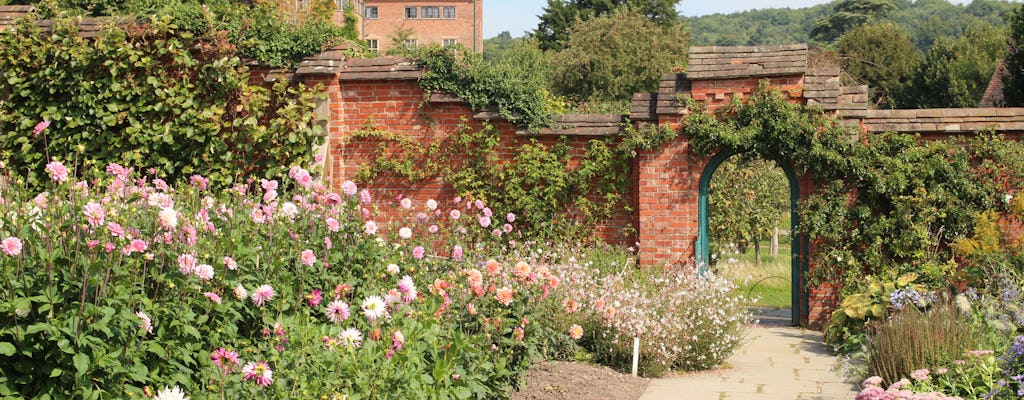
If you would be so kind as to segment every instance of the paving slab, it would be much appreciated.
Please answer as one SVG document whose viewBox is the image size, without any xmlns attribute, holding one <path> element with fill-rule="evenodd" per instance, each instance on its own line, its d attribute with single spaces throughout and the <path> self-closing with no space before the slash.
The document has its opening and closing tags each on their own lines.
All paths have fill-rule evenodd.
<svg viewBox="0 0 1024 400">
<path fill-rule="evenodd" d="M 640 400 L 674 400 L 678 399 L 695 400 L 745 399 L 768 400 L 851 400 L 856 396 L 858 387 L 852 383 L 846 382 L 838 372 L 833 371 L 835 360 L 831 352 L 822 342 L 822 333 L 796 327 L 755 325 L 748 329 L 748 338 L 738 351 L 729 359 L 724 367 L 716 370 L 672 375 L 664 378 L 652 379 Z"/>
</svg>

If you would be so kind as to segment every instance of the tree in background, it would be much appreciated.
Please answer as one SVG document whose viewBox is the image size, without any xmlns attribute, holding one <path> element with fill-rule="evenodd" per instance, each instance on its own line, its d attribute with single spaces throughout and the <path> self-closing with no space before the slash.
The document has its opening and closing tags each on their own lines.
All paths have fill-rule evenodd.
<svg viewBox="0 0 1024 400">
<path fill-rule="evenodd" d="M 1024 106 L 1024 6 L 1020 6 L 1010 15 L 1009 22 L 1009 48 L 1008 53 L 1005 59 L 1006 66 L 1006 70 L 1005 74 L 1002 78 L 1004 83 L 1004 100 L 1006 106 Z"/>
<path fill-rule="evenodd" d="M 585 21 L 595 17 L 606 15 L 619 8 L 626 7 L 662 26 L 671 26 L 677 23 L 679 16 L 675 8 L 679 0 L 549 0 L 540 17 L 540 23 L 532 35 L 538 39 L 541 49 L 548 50 L 559 50 L 565 48 L 569 35 L 570 29 L 579 21 Z"/>
<path fill-rule="evenodd" d="M 790 207 L 789 200 L 789 183 L 783 171 L 772 161 L 756 158 L 737 156 L 723 162 L 715 172 L 710 185 L 708 195 L 708 223 L 711 248 L 711 254 L 744 253 L 752 246 L 755 251 L 755 262 L 760 263 L 760 241 L 770 238 L 783 220 Z"/>
<path fill-rule="evenodd" d="M 826 18 L 817 22 L 811 32 L 811 37 L 822 42 L 832 42 L 842 36 L 848 31 L 871 22 L 884 18 L 888 13 L 897 9 L 896 5 L 890 0 L 841 0 L 835 5 L 833 13 Z"/>
<path fill-rule="evenodd" d="M 843 69 L 855 82 L 870 85 L 872 101 L 883 107 L 896 108 L 902 106 L 907 84 L 911 81 L 920 58 L 920 53 L 910 40 L 908 35 L 893 23 L 877 23 L 857 27 L 840 37 L 836 47 L 843 62 Z"/>
<path fill-rule="evenodd" d="M 957 39 L 946 37 L 939 38 L 930 49 L 918 67 L 913 84 L 908 91 L 907 106 L 918 108 L 961 107 L 977 107 L 985 91 L 995 69 L 1005 50 L 1006 44 L 1005 30 L 989 25 L 974 25 L 969 27 L 965 35 Z"/>
<path fill-rule="evenodd" d="M 662 26 L 647 17 L 627 8 L 620 8 L 607 15 L 580 22 L 571 29 L 565 49 L 555 54 L 554 86 L 556 93 L 567 96 L 579 101 L 629 101 L 633 93 L 654 91 L 657 87 L 661 74 L 685 67 L 688 52 L 689 34 L 681 24 Z"/>
</svg>

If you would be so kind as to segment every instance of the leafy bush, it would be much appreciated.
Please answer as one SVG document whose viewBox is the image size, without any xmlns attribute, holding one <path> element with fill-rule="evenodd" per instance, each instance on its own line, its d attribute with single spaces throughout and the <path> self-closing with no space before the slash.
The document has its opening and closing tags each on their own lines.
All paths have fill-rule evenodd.
<svg viewBox="0 0 1024 400">
<path fill-rule="evenodd" d="M 910 380 L 904 379 L 893 383 L 886 389 L 883 385 L 883 379 L 877 376 L 867 378 L 862 384 L 863 388 L 854 399 L 859 400 L 880 400 L 895 399 L 920 400 L 951 399 L 961 400 L 961 398 L 948 396 L 937 392 L 916 392 L 912 389 Z"/>
<path fill-rule="evenodd" d="M 416 50 L 407 55 L 417 60 L 425 70 L 419 85 L 427 91 L 452 94 L 462 99 L 474 110 L 481 110 L 494 106 L 503 119 L 523 127 L 533 133 L 550 124 L 553 114 L 564 111 L 564 101 L 550 94 L 543 79 L 534 76 L 522 66 L 507 63 L 494 65 L 488 63 L 478 54 L 457 46 L 456 50 L 438 46 L 427 46 Z"/>
<path fill-rule="evenodd" d="M 926 311 L 922 311 L 915 307 L 907 307 L 890 317 L 887 321 L 881 322 L 876 326 L 870 340 L 869 372 L 873 375 L 880 376 L 887 382 L 895 382 L 901 378 L 910 377 L 912 372 L 920 368 L 941 365 L 952 360 L 975 346 L 972 326 L 969 319 L 964 317 L 955 307 L 949 304 L 943 304 Z"/>
<path fill-rule="evenodd" d="M 555 276 L 524 263 L 512 269 L 511 260 L 491 261 L 484 273 L 478 269 L 488 253 L 509 244 L 483 225 L 491 211 L 481 202 L 447 204 L 376 201 L 347 181 L 340 194 L 329 192 L 304 169 L 293 166 L 288 181 L 260 179 L 218 194 L 209 190 L 209 180 L 196 174 L 179 187 L 112 163 L 94 181 L 77 180 L 64 164 L 53 160 L 45 169 L 51 181 L 39 195 L 25 190 L 20 177 L 10 175 L 0 206 L 0 270 L 7 279 L 0 293 L 0 395 L 60 398 L 121 398 L 183 388 L 191 398 L 350 398 L 506 398 L 535 353 L 538 328 L 532 314 L 538 302 L 559 283 Z M 383 206 L 407 210 L 410 218 L 377 225 L 373 218 Z M 445 236 L 449 247 L 438 244 Z"/>
<path fill-rule="evenodd" d="M 97 171 L 109 163 L 152 166 L 158 175 L 174 184 L 196 173 L 205 176 L 216 188 L 228 187 L 252 177 L 266 177 L 284 172 L 283 166 L 306 162 L 312 158 L 311 146 L 322 140 L 312 122 L 316 95 L 308 88 L 280 83 L 268 88 L 249 84 L 249 75 L 230 45 L 196 39 L 190 34 L 175 29 L 165 20 L 154 20 L 149 24 L 105 28 L 95 40 L 78 37 L 76 22 L 61 19 L 45 34 L 32 20 L 24 20 L 13 30 L 0 33 L 0 157 L 12 171 L 27 177 L 26 183 L 34 188 L 45 182 L 44 166 L 54 158 L 76 161 L 86 171 Z M 41 120 L 50 127 L 33 131 Z"/>
<path fill-rule="evenodd" d="M 695 271 L 651 270 L 637 270 L 628 262 L 602 266 L 593 264 L 600 258 L 579 259 L 572 255 L 561 263 L 549 266 L 554 274 L 569 285 L 569 290 L 561 292 L 562 313 L 554 314 L 568 330 L 570 324 L 579 325 L 584 333 L 579 344 L 592 353 L 594 361 L 623 370 L 630 369 L 634 338 L 641 338 L 640 372 L 646 376 L 659 376 L 669 370 L 705 370 L 719 365 L 733 353 L 742 340 L 743 326 L 751 320 L 746 299 L 735 293 L 735 286 L 725 280 L 710 274 L 702 276 Z"/>
<path fill-rule="evenodd" d="M 970 399 L 988 398 L 999 385 L 1000 369 L 992 350 L 972 350 L 964 354 L 958 359 L 941 367 L 919 369 L 911 372 L 912 389 L 919 392 L 930 391 L 935 391 Z"/>
</svg>

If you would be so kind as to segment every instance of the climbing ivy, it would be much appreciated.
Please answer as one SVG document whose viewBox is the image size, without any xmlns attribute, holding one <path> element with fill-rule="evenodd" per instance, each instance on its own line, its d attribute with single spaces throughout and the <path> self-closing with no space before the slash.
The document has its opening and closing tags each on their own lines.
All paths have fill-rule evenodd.
<svg viewBox="0 0 1024 400">
<path fill-rule="evenodd" d="M 142 25 L 109 26 L 92 39 L 79 37 L 76 20 L 60 19 L 45 33 L 32 19 L 21 20 L 13 30 L 0 32 L 0 156 L 9 174 L 24 177 L 27 185 L 37 185 L 45 180 L 44 167 L 53 157 L 84 171 L 100 171 L 112 161 L 128 167 L 146 168 L 170 181 L 187 179 L 194 174 L 205 175 L 215 187 L 229 186 L 249 178 L 273 175 L 312 158 L 312 147 L 322 140 L 312 119 L 317 91 L 284 83 L 266 87 L 249 84 L 249 74 L 231 45 L 203 40 L 174 28 L 167 18 L 159 18 Z M 49 120 L 49 128 L 34 131 L 35 125 Z"/>
<path fill-rule="evenodd" d="M 638 127 L 626 123 L 620 134 L 588 141 L 582 155 L 575 156 L 569 137 L 562 136 L 549 145 L 535 137 L 510 139 L 488 123 L 478 130 L 465 123 L 459 131 L 447 137 L 424 144 L 412 141 L 401 135 L 374 127 L 371 122 L 350 140 L 373 140 L 379 143 L 375 159 L 361 168 L 356 174 L 364 183 L 387 177 L 397 177 L 413 183 L 439 177 L 461 195 L 483 199 L 493 207 L 518 214 L 517 225 L 529 234 L 544 237 L 563 237 L 567 235 L 594 240 L 590 234 L 597 225 L 621 211 L 631 211 L 628 193 L 632 187 L 632 161 L 638 151 L 653 149 L 676 138 L 677 131 L 656 125 L 642 124 Z"/>
<path fill-rule="evenodd" d="M 428 96 L 432 93 L 444 93 L 454 95 L 460 98 L 474 110 L 484 110 L 492 107 L 506 120 L 523 127 L 531 132 L 535 132 L 549 125 L 554 114 L 566 111 L 566 103 L 548 91 L 544 81 L 531 78 L 531 72 L 522 67 L 505 64 L 492 65 L 487 63 L 480 54 L 468 51 L 461 47 L 447 47 L 431 46 L 422 48 L 408 54 L 416 60 L 425 71 L 420 81 L 420 86 L 426 91 Z"/>
<path fill-rule="evenodd" d="M 970 280 L 972 275 L 947 262 L 955 256 L 949 245 L 971 232 L 977 214 L 985 210 L 1006 211 L 1005 194 L 1020 188 L 1024 180 L 1024 145 L 990 134 L 939 141 L 924 140 L 917 135 L 893 133 L 872 134 L 841 125 L 833 115 L 795 103 L 763 83 L 755 93 L 744 101 L 737 100 L 713 113 L 698 109 L 687 117 L 685 132 L 694 151 L 708 156 L 721 151 L 755 154 L 763 158 L 792 163 L 797 172 L 812 177 L 817 187 L 801 201 L 799 231 L 807 235 L 814 249 L 810 279 L 811 285 L 826 281 L 845 284 L 854 290 L 862 285 L 866 275 L 896 276 L 909 271 L 921 272 L 923 283 L 941 284 L 951 278 Z"/>
</svg>

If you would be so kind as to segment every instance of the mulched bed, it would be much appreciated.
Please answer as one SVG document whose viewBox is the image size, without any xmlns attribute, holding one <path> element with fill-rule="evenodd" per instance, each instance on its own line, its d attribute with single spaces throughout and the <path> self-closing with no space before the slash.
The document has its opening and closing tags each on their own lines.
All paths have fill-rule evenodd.
<svg viewBox="0 0 1024 400">
<path fill-rule="evenodd" d="M 574 362 L 551 361 L 535 364 L 526 374 L 526 385 L 511 396 L 515 400 L 602 400 L 606 399 L 627 400 L 635 400 L 640 398 L 650 380 L 621 373 L 606 367 Z"/>
</svg>

